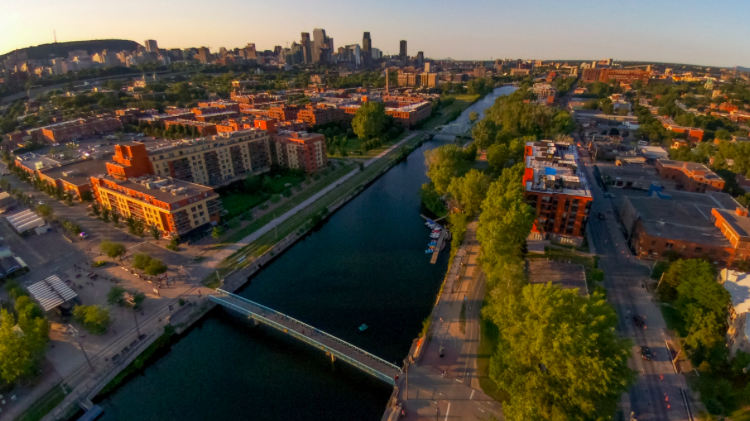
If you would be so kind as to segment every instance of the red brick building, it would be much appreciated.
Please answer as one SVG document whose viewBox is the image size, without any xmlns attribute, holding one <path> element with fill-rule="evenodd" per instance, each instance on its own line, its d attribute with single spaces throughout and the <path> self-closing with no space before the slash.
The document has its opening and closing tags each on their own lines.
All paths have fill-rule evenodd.
<svg viewBox="0 0 750 421">
<path fill-rule="evenodd" d="M 677 184 L 677 188 L 692 192 L 702 193 L 708 191 L 722 191 L 725 185 L 725 181 L 705 165 L 698 163 L 658 159 L 655 164 L 655 169 L 658 175 L 663 179 L 667 179 L 674 180 Z"/>
<path fill-rule="evenodd" d="M 268 117 L 281 121 L 296 120 L 297 116 L 300 111 L 300 107 L 292 106 L 281 105 L 277 106 L 271 107 L 268 110 Z"/>
<path fill-rule="evenodd" d="M 746 209 L 738 206 L 729 196 L 722 193 L 714 193 L 704 194 L 673 192 L 670 199 L 661 199 L 656 196 L 648 197 L 626 197 L 620 213 L 620 218 L 626 229 L 631 247 L 641 259 L 661 259 L 668 258 L 670 253 L 682 259 L 705 259 L 721 267 L 730 267 L 736 260 L 750 260 L 750 220 Z M 736 205 L 734 209 L 726 209 L 732 205 Z M 677 193 L 685 196 L 676 198 Z"/>
<path fill-rule="evenodd" d="M 164 121 L 165 130 L 169 128 L 174 125 L 179 125 L 187 127 L 195 127 L 198 131 L 199 136 L 208 136 L 217 134 L 217 125 L 213 123 L 200 121 L 184 120 L 179 119 L 175 120 L 168 120 Z"/>
<path fill-rule="evenodd" d="M 274 164 L 287 168 L 296 169 L 300 169 L 308 173 L 313 173 L 327 166 L 327 155 L 325 137 L 317 133 L 297 132 L 281 131 L 272 136 L 271 159 Z"/>
<path fill-rule="evenodd" d="M 296 119 L 303 120 L 311 126 L 321 125 L 332 122 L 342 121 L 346 119 L 346 115 L 344 110 L 336 107 L 323 104 L 314 105 L 307 105 L 297 113 Z M 272 117 L 269 111 L 269 116 Z"/>
<path fill-rule="evenodd" d="M 107 173 L 113 177 L 123 179 L 139 177 L 146 174 L 154 174 L 154 170 L 147 153 L 145 144 L 136 142 L 115 145 L 115 153 L 112 158 L 112 162 L 107 162 L 106 167 Z"/>
<path fill-rule="evenodd" d="M 106 116 L 83 119 L 82 118 L 42 127 L 42 134 L 45 140 L 51 143 L 58 143 L 67 142 L 84 137 L 111 133 L 118 129 L 122 129 L 122 124 L 118 118 Z"/>
<path fill-rule="evenodd" d="M 577 150 L 574 145 L 556 144 L 551 141 L 527 142 L 524 151 L 526 167 L 523 179 L 525 202 L 535 209 L 537 215 L 530 238 L 540 240 L 549 240 L 565 244 L 582 244 L 589 212 L 593 198 L 583 173 L 578 171 L 580 167 Z"/>
</svg>

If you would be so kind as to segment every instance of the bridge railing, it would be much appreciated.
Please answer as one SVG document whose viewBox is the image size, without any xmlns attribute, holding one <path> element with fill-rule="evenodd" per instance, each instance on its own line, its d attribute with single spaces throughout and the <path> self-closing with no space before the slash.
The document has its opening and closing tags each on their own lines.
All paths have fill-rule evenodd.
<svg viewBox="0 0 750 421">
<path fill-rule="evenodd" d="M 301 327 L 306 328 L 316 335 L 323 336 L 332 341 L 342 345 L 362 355 L 372 359 L 393 369 L 401 373 L 402 372 L 401 368 L 356 346 L 349 343 L 299 320 L 260 304 L 218 288 L 216 291 L 222 295 L 228 296 L 256 307 L 260 308 L 265 312 L 272 314 L 299 325 Z M 265 313 L 260 316 L 266 317 Z"/>
</svg>

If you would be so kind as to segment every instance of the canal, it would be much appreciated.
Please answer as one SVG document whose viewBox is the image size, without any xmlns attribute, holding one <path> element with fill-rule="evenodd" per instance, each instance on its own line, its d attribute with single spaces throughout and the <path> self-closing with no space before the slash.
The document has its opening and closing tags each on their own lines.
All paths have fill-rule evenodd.
<svg viewBox="0 0 750 421">
<path fill-rule="evenodd" d="M 443 251 L 436 265 L 429 264 L 430 255 L 424 253 L 429 241 L 429 232 L 421 218 L 420 187 L 426 181 L 423 152 L 452 140 L 441 137 L 421 146 L 334 214 L 318 229 L 293 246 L 257 275 L 238 294 L 304 321 L 400 366 L 431 308 L 447 268 L 449 249 Z M 256 328 L 242 318 L 218 307 L 192 328 L 161 358 L 99 403 L 106 410 L 102 420 L 270 420 L 379 420 L 392 390 L 390 386 L 341 362 L 332 363 L 322 352 L 263 327 Z M 514 87 L 499 88 L 465 112 L 482 110 L 493 103 L 495 97 L 512 92 Z M 370 327 L 362 333 L 357 327 L 365 323 Z"/>
</svg>

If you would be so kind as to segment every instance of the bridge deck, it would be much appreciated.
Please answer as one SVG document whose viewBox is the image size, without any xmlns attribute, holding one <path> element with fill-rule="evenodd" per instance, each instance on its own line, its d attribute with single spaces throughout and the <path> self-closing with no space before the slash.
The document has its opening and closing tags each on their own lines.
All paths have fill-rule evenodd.
<svg viewBox="0 0 750 421">
<path fill-rule="evenodd" d="M 395 376 L 400 375 L 402 372 L 400 368 L 355 346 L 302 322 L 267 307 L 222 290 L 218 289 L 216 295 L 209 296 L 210 300 L 227 308 L 231 309 L 292 336 L 315 347 L 323 350 L 339 359 L 343 360 L 368 373 L 377 377 L 391 385 L 395 385 Z"/>
</svg>

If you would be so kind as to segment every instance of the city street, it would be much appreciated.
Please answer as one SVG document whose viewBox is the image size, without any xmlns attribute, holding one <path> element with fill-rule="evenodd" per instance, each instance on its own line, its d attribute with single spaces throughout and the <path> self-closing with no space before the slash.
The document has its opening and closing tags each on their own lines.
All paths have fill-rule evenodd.
<svg viewBox="0 0 750 421">
<path fill-rule="evenodd" d="M 599 265 L 605 274 L 604 284 L 610 302 L 615 308 L 620 318 L 618 329 L 625 337 L 635 338 L 630 366 L 639 373 L 637 382 L 623 398 L 622 404 L 626 419 L 631 411 L 637 420 L 689 420 L 688 415 L 680 389 L 687 391 L 686 379 L 680 374 L 676 374 L 665 341 L 671 341 L 666 332 L 666 325 L 658 306 L 641 284 L 649 279 L 651 262 L 641 261 L 631 255 L 614 215 L 611 204 L 594 180 L 591 162 L 584 157 L 584 164 L 594 200 L 590 215 L 595 215 L 599 212 L 605 213 L 606 219 L 589 218 L 587 228 L 590 240 L 599 260 Z M 641 359 L 640 346 L 648 346 L 655 355 L 653 362 Z M 634 326 L 633 317 L 637 315 L 646 321 L 642 328 Z"/>
</svg>

